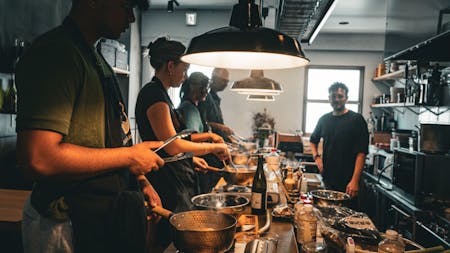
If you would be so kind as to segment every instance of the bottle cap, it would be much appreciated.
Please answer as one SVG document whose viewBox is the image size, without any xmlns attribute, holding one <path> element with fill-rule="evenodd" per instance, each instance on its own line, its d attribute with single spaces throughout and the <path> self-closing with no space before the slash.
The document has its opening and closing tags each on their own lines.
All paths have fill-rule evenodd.
<svg viewBox="0 0 450 253">
<path fill-rule="evenodd" d="M 389 239 L 396 239 L 398 235 L 398 233 L 394 230 L 386 230 L 386 237 Z"/>
</svg>

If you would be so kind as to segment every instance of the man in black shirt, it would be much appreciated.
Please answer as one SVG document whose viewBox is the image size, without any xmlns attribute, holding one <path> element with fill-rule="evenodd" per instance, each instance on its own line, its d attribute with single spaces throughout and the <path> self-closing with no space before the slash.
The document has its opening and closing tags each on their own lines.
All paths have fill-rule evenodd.
<svg viewBox="0 0 450 253">
<path fill-rule="evenodd" d="M 332 107 L 333 111 L 324 115 L 320 118 L 316 127 L 310 138 L 312 153 L 315 161 L 324 180 L 326 187 L 330 189 L 348 193 L 352 197 L 357 197 L 359 185 L 358 187 L 360 177 L 364 164 L 365 156 L 368 152 L 368 131 L 366 123 L 361 114 L 348 110 L 345 106 L 348 99 L 348 89 L 344 83 L 335 82 L 329 88 L 329 100 Z M 318 152 L 318 144 L 323 137 L 323 157 Z"/>
<path fill-rule="evenodd" d="M 211 81 L 210 86 L 210 91 L 207 96 L 205 101 L 200 102 L 198 107 L 201 114 L 207 123 L 212 129 L 212 131 L 227 140 L 229 135 L 233 134 L 233 130 L 224 124 L 222 112 L 220 106 L 221 98 L 216 93 L 223 91 L 227 86 L 229 82 L 229 73 L 227 69 L 219 68 L 215 68 L 212 73 Z"/>
</svg>

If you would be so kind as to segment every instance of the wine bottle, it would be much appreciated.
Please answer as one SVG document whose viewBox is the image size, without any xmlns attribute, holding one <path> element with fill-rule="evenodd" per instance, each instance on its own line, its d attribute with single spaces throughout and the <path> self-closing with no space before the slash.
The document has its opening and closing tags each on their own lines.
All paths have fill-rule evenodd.
<svg viewBox="0 0 450 253">
<path fill-rule="evenodd" d="M 251 199 L 252 214 L 265 214 L 267 207 L 267 184 L 266 179 L 263 168 L 264 160 L 263 155 L 259 155 L 258 158 L 257 170 L 253 179 Z"/>
</svg>

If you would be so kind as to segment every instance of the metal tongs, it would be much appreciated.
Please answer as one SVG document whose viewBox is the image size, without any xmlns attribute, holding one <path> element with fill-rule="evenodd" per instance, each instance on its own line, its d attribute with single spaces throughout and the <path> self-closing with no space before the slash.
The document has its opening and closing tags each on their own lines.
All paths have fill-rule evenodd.
<svg viewBox="0 0 450 253">
<path fill-rule="evenodd" d="M 228 138 L 234 143 L 239 144 L 247 141 L 246 140 L 246 139 L 241 136 L 236 134 L 231 134 L 233 135 L 229 135 Z"/>
<path fill-rule="evenodd" d="M 175 135 L 171 137 L 164 141 L 164 142 L 161 146 L 154 150 L 155 153 L 159 151 L 166 146 L 175 140 L 188 137 L 189 136 L 195 132 L 194 130 L 186 129 L 182 131 L 181 131 Z"/>
<path fill-rule="evenodd" d="M 184 153 L 180 153 L 176 155 L 169 157 L 163 158 L 164 162 L 167 163 L 175 162 L 181 160 L 192 158 L 195 155 L 191 152 L 188 152 Z"/>
</svg>

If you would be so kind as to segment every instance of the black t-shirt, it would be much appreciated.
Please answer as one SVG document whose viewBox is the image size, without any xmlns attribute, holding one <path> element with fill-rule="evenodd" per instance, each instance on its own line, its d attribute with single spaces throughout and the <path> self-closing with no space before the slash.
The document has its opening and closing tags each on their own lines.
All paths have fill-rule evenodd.
<svg viewBox="0 0 450 253">
<path fill-rule="evenodd" d="M 322 137 L 324 141 L 323 146 L 323 163 L 324 167 L 323 176 L 325 183 L 336 190 L 345 191 L 346 186 L 352 178 L 357 154 L 360 153 L 368 154 L 368 143 L 369 139 L 367 125 L 362 115 L 349 110 L 346 114 L 338 116 L 334 116 L 331 112 L 324 115 L 320 118 L 316 127 L 310 138 L 310 142 L 318 144 Z"/>
<path fill-rule="evenodd" d="M 162 102 L 168 104 L 170 111 L 172 122 L 175 128 L 176 132 L 178 132 L 184 129 L 184 125 L 179 119 L 171 101 L 169 96 L 164 88 L 162 83 L 157 77 L 153 77 L 152 81 L 148 83 L 143 87 L 139 93 L 136 104 L 135 113 L 136 119 L 138 126 L 139 133 L 143 141 L 159 141 L 154 132 L 146 115 L 147 109 L 157 102 Z"/>
</svg>

